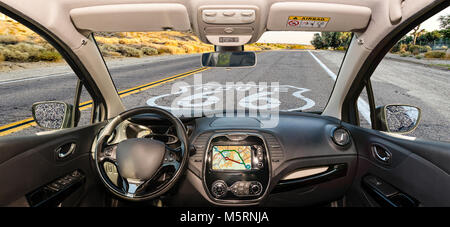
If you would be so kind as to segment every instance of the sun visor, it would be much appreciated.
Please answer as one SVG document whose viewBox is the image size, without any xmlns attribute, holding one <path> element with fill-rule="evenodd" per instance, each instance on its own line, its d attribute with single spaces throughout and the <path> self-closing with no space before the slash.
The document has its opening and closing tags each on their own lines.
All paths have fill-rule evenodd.
<svg viewBox="0 0 450 227">
<path fill-rule="evenodd" d="M 275 3 L 270 8 L 267 24 L 267 29 L 274 31 L 340 31 L 342 32 L 360 30 L 366 28 L 369 22 L 371 15 L 371 9 L 367 7 L 340 4 L 324 3 L 289 2 L 284 2 L 282 3 Z"/>
<path fill-rule="evenodd" d="M 72 9 L 69 13 L 74 24 L 78 29 L 83 30 L 105 32 L 133 32 L 156 31 L 166 30 L 169 29 L 181 31 L 185 31 L 190 29 L 190 23 L 187 10 L 185 6 L 181 4 L 171 3 L 153 3 L 149 4 L 132 4 L 104 5 Z"/>
</svg>

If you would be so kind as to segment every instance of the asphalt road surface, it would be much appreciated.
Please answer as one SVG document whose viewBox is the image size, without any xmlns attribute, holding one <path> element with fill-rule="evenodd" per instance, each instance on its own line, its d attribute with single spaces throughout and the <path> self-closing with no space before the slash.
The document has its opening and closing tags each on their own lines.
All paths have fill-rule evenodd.
<svg viewBox="0 0 450 227">
<path fill-rule="evenodd" d="M 113 80 L 119 92 L 156 81 L 160 81 L 139 91 L 125 94 L 122 99 L 125 106 L 129 108 L 150 104 L 166 108 L 197 108 L 214 109 L 244 107 L 265 110 L 276 107 L 280 110 L 313 112 L 311 111 L 322 111 L 326 105 L 334 85 L 334 77 L 338 72 L 343 56 L 342 52 L 318 51 L 267 51 L 257 55 L 257 66 L 252 68 L 215 68 L 201 69 L 199 55 L 168 57 L 157 61 L 133 60 L 133 64 L 122 64 L 118 66 L 108 63 Z M 416 64 L 384 60 L 373 76 L 373 85 L 377 105 L 396 103 L 411 104 L 418 106 L 423 110 L 421 124 L 412 135 L 422 138 L 435 140 L 450 141 L 450 77 L 449 71 L 424 67 Z M 0 126 L 31 117 L 31 103 L 47 100 L 57 100 L 72 103 L 72 95 L 75 91 L 76 80 L 73 74 L 67 73 L 54 76 L 4 83 L 0 82 Z M 367 97 L 363 94 L 360 103 L 362 125 L 367 126 L 368 109 L 363 105 Z M 41 130 L 34 126 L 31 126 L 8 135 L 24 135 Z M 85 92 L 81 100 L 86 101 L 90 99 Z M 179 75 L 173 80 L 163 80 L 173 75 Z M 199 84 L 209 84 L 199 92 Z M 185 73 L 196 69 L 200 69 L 198 73 Z M 83 111 L 83 116 L 88 116 L 89 109 Z M 87 122 L 88 117 L 84 117 L 83 121 Z M 232 92 L 233 96 L 227 96 Z"/>
</svg>

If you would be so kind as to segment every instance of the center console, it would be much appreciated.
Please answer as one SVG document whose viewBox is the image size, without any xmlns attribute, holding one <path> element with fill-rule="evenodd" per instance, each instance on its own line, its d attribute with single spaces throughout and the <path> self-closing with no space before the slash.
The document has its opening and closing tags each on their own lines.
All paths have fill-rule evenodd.
<svg viewBox="0 0 450 227">
<path fill-rule="evenodd" d="M 265 193 L 270 182 L 271 168 L 266 143 L 261 135 L 250 133 L 222 133 L 213 135 L 208 143 L 207 152 L 205 152 L 205 162 L 203 166 L 204 186 L 208 195 L 213 201 L 221 203 L 248 203 L 255 202 L 262 198 Z"/>
</svg>

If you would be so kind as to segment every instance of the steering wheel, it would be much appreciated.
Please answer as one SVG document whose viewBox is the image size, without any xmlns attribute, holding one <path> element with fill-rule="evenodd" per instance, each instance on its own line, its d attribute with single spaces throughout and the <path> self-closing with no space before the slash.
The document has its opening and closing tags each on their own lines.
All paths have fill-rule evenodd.
<svg viewBox="0 0 450 227">
<path fill-rule="evenodd" d="M 139 201 L 151 199 L 159 196 L 163 194 L 173 187 L 184 171 L 188 158 L 188 151 L 189 145 L 186 130 L 181 120 L 166 110 L 159 108 L 146 106 L 128 110 L 120 114 L 109 122 L 98 136 L 97 144 L 95 148 L 94 159 L 97 171 L 101 180 L 110 191 L 117 196 L 126 200 Z M 124 140 L 119 143 L 111 146 L 106 143 L 118 125 L 125 120 L 138 114 L 156 114 L 169 120 L 174 126 L 181 145 L 178 149 L 174 149 L 170 148 L 160 141 L 147 138 L 133 138 Z M 112 182 L 105 170 L 105 162 L 109 162 L 116 167 L 118 175 L 116 184 Z M 111 151 L 114 146 L 115 154 Z M 169 177 L 166 176 L 169 171 Z"/>
</svg>

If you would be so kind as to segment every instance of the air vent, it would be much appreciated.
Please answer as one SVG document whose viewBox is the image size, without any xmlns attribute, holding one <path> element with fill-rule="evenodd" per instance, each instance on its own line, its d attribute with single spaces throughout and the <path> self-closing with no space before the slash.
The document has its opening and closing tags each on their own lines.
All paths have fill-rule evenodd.
<svg viewBox="0 0 450 227">
<path fill-rule="evenodd" d="M 192 155 L 189 160 L 189 167 L 192 172 L 199 177 L 202 177 L 202 172 L 203 160 L 208 143 L 210 136 L 211 138 L 212 132 L 208 132 L 210 133 L 205 133 L 200 135 L 194 140 L 192 144 L 195 148 L 195 153 L 191 154 Z"/>
<path fill-rule="evenodd" d="M 271 158 L 272 165 L 272 169 L 274 170 L 283 162 L 284 158 L 284 153 L 280 144 L 277 138 L 272 135 L 267 133 L 263 133 L 264 138 L 265 137 L 268 148 Z"/>
<path fill-rule="evenodd" d="M 210 137 L 211 137 L 212 133 L 204 133 L 197 137 L 193 143 L 193 144 L 195 147 L 196 151 L 194 155 L 192 157 L 191 155 L 191 160 L 193 160 L 195 162 L 199 162 L 200 164 L 203 160 L 204 155 L 207 148 L 207 144 Z"/>
</svg>

